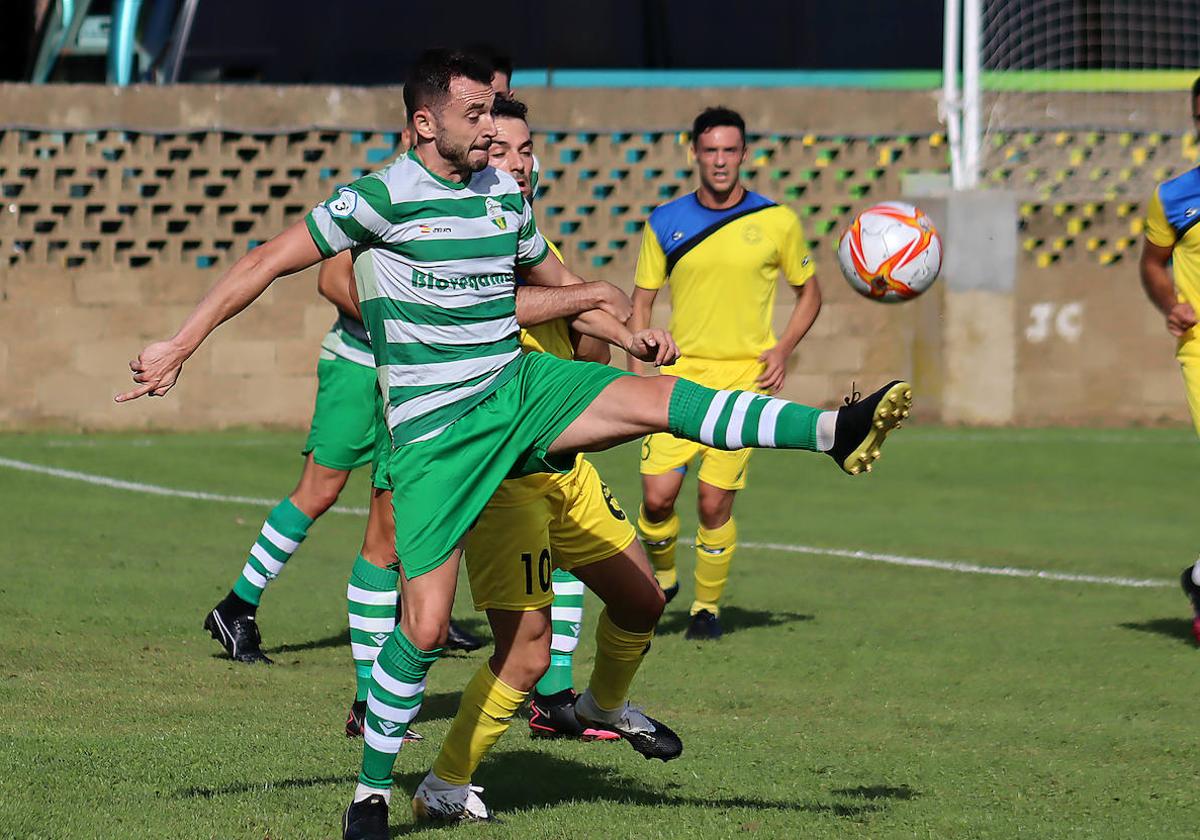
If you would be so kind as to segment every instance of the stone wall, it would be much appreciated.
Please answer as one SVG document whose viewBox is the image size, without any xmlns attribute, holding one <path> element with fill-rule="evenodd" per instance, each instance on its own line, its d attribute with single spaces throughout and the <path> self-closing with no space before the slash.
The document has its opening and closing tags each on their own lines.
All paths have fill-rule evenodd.
<svg viewBox="0 0 1200 840">
<path fill-rule="evenodd" d="M 218 87 L 130 88 L 0 86 L 0 427 L 207 428 L 246 424 L 304 425 L 311 407 L 317 344 L 335 316 L 315 293 L 315 271 L 282 280 L 247 313 L 225 326 L 187 366 L 180 385 L 168 398 L 116 407 L 110 397 L 128 383 L 127 363 L 146 341 L 167 335 L 230 263 L 345 183 L 395 156 L 401 110 L 398 89 Z M 1053 190 L 1018 195 L 1006 233 L 1020 246 L 1003 299 L 972 297 L 948 276 L 918 302 L 888 307 L 860 299 L 841 280 L 832 255 L 836 237 L 853 212 L 875 201 L 899 197 L 906 174 L 947 171 L 945 146 L 932 93 L 802 90 L 535 90 L 527 91 L 543 173 L 538 222 L 579 273 L 630 287 L 642 222 L 651 207 L 692 188 L 685 129 L 700 106 L 721 102 L 744 111 L 752 132 L 745 175 L 752 188 L 792 205 L 803 218 L 825 294 L 825 310 L 794 358 L 785 395 L 817 404 L 837 403 L 853 381 L 862 389 L 892 375 L 915 377 L 923 418 L 966 422 L 1107 423 L 1181 421 L 1187 413 L 1166 333 L 1138 287 L 1134 260 L 1140 229 L 1140 197 L 1101 186 L 1092 199 L 1075 189 L 1059 201 Z M 1110 158 L 1125 148 L 1131 164 L 1156 177 L 1189 165 L 1193 147 L 1172 135 L 1134 135 L 1103 147 Z M 1063 151 L 1059 183 L 1075 186 L 1084 175 L 1079 148 L 1104 145 L 1090 136 L 1046 145 Z M 991 180 L 1010 189 L 1030 173 L 1012 156 Z M 969 410 L 980 398 L 970 388 L 994 396 L 1008 409 Z M 1007 355 L 993 371 L 997 330 L 1003 330 Z M 786 321 L 790 292 L 781 287 L 776 322 Z"/>
</svg>

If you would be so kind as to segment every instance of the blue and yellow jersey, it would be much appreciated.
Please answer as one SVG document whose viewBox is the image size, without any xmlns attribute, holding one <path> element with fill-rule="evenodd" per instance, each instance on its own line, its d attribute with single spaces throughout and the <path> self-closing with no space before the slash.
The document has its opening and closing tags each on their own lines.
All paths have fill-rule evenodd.
<svg viewBox="0 0 1200 840">
<path fill-rule="evenodd" d="M 694 192 L 655 208 L 645 225 L 635 278 L 636 286 L 655 291 L 670 283 L 672 299 L 671 330 L 683 357 L 727 361 L 752 361 L 776 343 L 771 321 L 779 273 L 793 286 L 802 286 L 815 272 L 798 217 L 793 211 L 749 190 L 736 206 L 714 211 L 701 205 Z"/>
<path fill-rule="evenodd" d="M 1200 312 L 1200 225 L 1200 169 L 1193 169 L 1159 185 L 1150 199 L 1145 226 L 1145 235 L 1150 242 L 1161 247 L 1173 247 L 1172 267 L 1176 288 L 1181 300 L 1190 304 Z M 1193 339 L 1197 331 L 1194 327 L 1184 338 Z"/>
</svg>

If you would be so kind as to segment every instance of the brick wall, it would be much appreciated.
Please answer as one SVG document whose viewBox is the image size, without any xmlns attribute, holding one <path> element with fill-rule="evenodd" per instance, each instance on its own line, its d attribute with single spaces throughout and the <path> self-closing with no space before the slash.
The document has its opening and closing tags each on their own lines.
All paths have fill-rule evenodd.
<svg viewBox="0 0 1200 840">
<path fill-rule="evenodd" d="M 224 268 L 348 180 L 394 157 L 401 112 L 398 89 L 212 87 L 110 89 L 101 87 L 0 85 L 0 429 L 52 426 L 99 428 L 208 428 L 242 424 L 304 425 L 311 407 L 318 343 L 335 315 L 315 294 L 315 271 L 282 280 L 247 313 L 225 326 L 186 367 L 180 386 L 168 398 L 115 407 L 110 397 L 129 383 L 126 363 L 146 341 L 168 335 Z M 984 337 L 944 322 L 950 306 L 940 286 L 917 302 L 889 308 L 860 299 L 839 278 L 831 249 L 851 213 L 875 201 L 899 197 L 905 174 L 948 169 L 933 95 L 916 92 L 789 90 L 530 90 L 528 95 L 544 174 L 538 221 L 578 272 L 629 287 L 642 223 L 649 208 L 692 187 L 684 128 L 700 106 L 719 102 L 742 109 L 752 130 L 746 176 L 751 187 L 792 205 L 804 220 L 827 302 L 823 315 L 794 358 L 786 395 L 818 404 L 834 404 L 855 380 L 862 388 L 891 375 L 916 376 L 926 418 L 940 417 L 947 356 Z M 1017 353 L 1012 421 L 1094 423 L 1181 421 L 1187 416 L 1169 341 L 1138 287 L 1135 266 L 1143 183 L 1190 165 L 1196 150 L 1180 134 L 1058 135 L 1047 129 L 1002 139 L 1014 148 L 1046 143 L 1034 163 L 1009 154 L 988 180 L 1011 189 L 1030 182 L 1017 220 L 1022 248 L 1014 304 Z M 1088 160 L 1101 160 L 1124 177 L 1100 178 L 1092 196 L 1086 190 Z M 787 320 L 789 292 L 781 288 L 776 325 Z"/>
</svg>

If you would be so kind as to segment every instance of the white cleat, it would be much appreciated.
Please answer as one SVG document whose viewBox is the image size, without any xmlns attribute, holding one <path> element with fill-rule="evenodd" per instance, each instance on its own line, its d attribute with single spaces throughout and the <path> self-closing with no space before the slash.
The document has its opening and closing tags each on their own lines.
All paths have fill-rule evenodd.
<svg viewBox="0 0 1200 840">
<path fill-rule="evenodd" d="M 412 798 L 412 810 L 416 822 L 464 822 L 489 821 L 493 818 L 479 794 L 483 791 L 483 787 L 472 785 L 452 785 L 442 780 L 431 772 L 423 780 Z"/>
</svg>

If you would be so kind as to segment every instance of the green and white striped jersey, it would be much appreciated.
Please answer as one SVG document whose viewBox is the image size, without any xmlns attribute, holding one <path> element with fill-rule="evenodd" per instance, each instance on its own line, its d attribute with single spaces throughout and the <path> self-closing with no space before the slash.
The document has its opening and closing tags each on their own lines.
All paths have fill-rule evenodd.
<svg viewBox="0 0 1200 840">
<path fill-rule="evenodd" d="M 489 167 L 459 185 L 432 174 L 412 150 L 387 167 L 358 180 L 313 209 L 304 219 L 315 243 L 325 258 L 352 249 L 360 304 L 388 414 L 393 446 L 433 438 L 515 375 L 521 351 L 515 314 L 515 267 L 540 264 L 549 250 L 512 176 Z"/>
<path fill-rule="evenodd" d="M 343 314 L 339 314 L 338 319 L 322 341 L 320 358 L 327 359 L 337 357 L 367 367 L 375 367 L 375 363 L 369 342 L 369 337 L 365 328 L 362 324 Z"/>
</svg>

